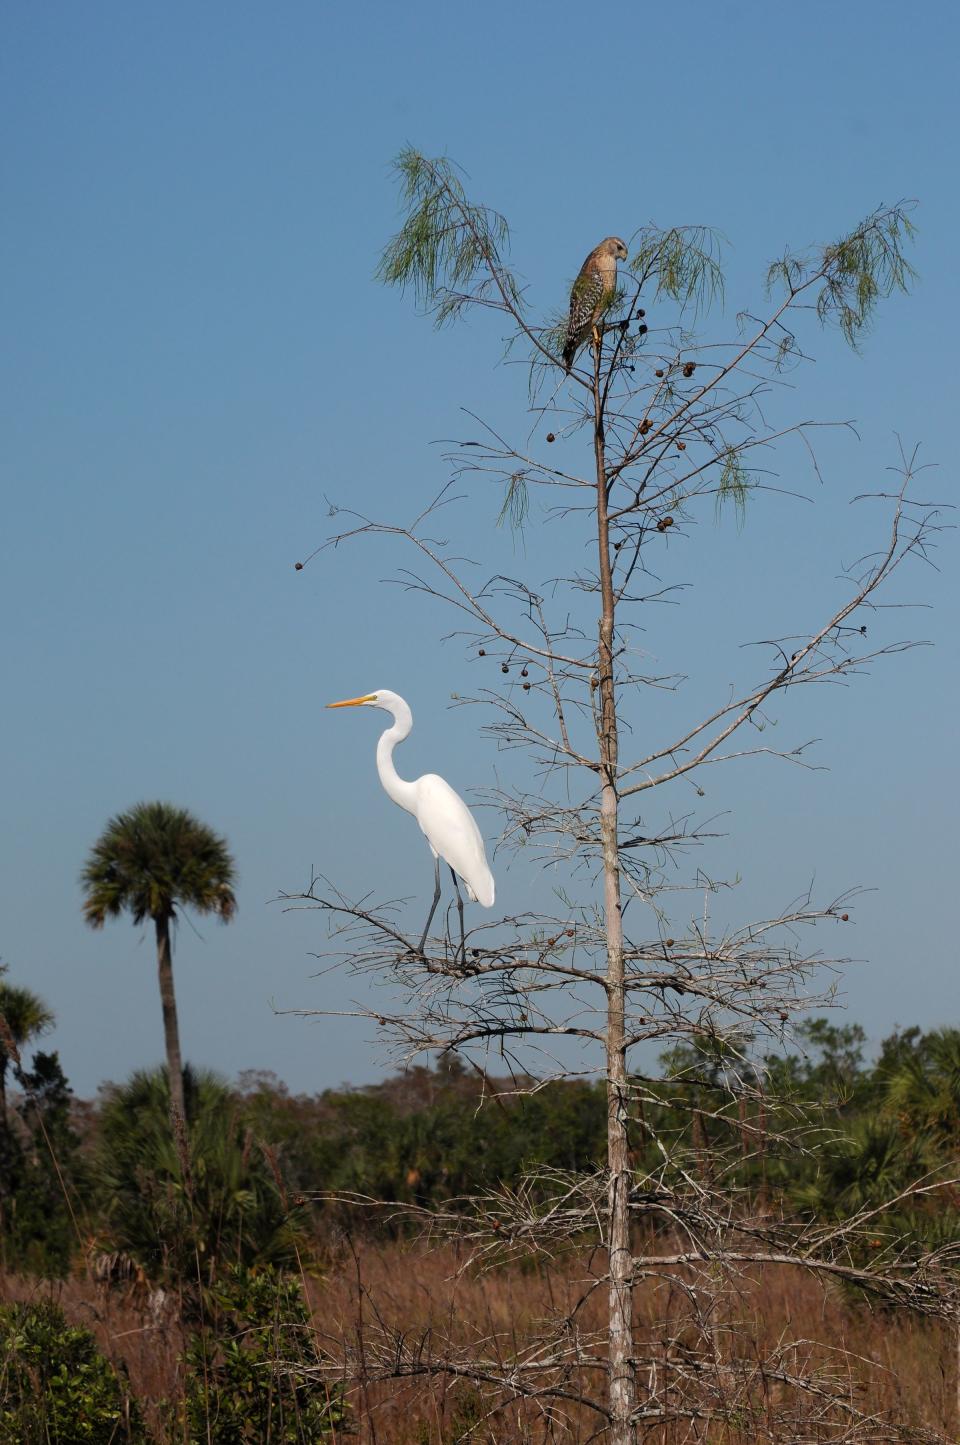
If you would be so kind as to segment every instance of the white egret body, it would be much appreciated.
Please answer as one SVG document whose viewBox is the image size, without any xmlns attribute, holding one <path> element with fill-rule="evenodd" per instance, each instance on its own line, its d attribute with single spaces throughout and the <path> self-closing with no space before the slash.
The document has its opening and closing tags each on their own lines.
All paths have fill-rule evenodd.
<svg viewBox="0 0 960 1445">
<path fill-rule="evenodd" d="M 393 716 L 395 722 L 379 738 L 376 754 L 377 768 L 382 785 L 390 798 L 415 817 L 436 860 L 443 859 L 452 870 L 455 886 L 458 875 L 464 882 L 470 898 L 488 909 L 495 900 L 495 882 L 487 861 L 482 836 L 474 817 L 464 802 L 441 776 L 426 774 L 411 782 L 400 778 L 395 769 L 392 756 L 395 746 L 408 737 L 412 727 L 412 713 L 404 699 L 392 691 L 379 690 L 363 696 L 329 704 L 328 707 L 370 706 L 385 710 Z M 439 860 L 436 869 L 434 901 L 421 944 L 421 951 L 440 895 Z"/>
</svg>

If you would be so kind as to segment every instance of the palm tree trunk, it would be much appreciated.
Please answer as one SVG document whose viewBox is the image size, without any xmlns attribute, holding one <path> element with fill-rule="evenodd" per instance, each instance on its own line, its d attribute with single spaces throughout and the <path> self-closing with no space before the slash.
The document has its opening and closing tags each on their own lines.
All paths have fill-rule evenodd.
<svg viewBox="0 0 960 1445">
<path fill-rule="evenodd" d="M 599 630 L 598 686 L 600 719 L 599 736 L 601 794 L 600 821 L 607 961 L 607 1014 L 606 1039 L 608 1174 L 608 1288 L 610 1445 L 634 1445 L 636 1435 L 633 1419 L 636 1403 L 636 1374 L 634 1362 L 632 1305 L 633 1279 L 629 1205 L 631 1177 L 627 1122 L 629 1085 L 627 1069 L 626 999 L 618 829 L 618 736 L 614 665 L 615 605 L 610 556 L 603 406 L 600 384 L 599 347 L 595 352 L 594 398 L 599 574 L 602 607 Z"/>
<path fill-rule="evenodd" d="M 8 1060 L 7 1054 L 4 1050 L 0 1055 L 0 1160 L 5 1168 L 9 1166 L 9 1151 L 8 1147 L 10 1132 L 9 1122 L 7 1112 L 6 1079 Z M 4 1189 L 4 1180 L 0 1175 L 0 1225 L 3 1225 L 2 1200 Z"/>
<path fill-rule="evenodd" d="M 182 1063 L 173 974 L 169 915 L 163 914 L 155 919 L 157 946 L 159 986 L 162 1006 L 169 1086 L 171 1117 L 180 1152 L 181 1133 L 185 1138 L 185 1124 L 186 1120 Z"/>
</svg>

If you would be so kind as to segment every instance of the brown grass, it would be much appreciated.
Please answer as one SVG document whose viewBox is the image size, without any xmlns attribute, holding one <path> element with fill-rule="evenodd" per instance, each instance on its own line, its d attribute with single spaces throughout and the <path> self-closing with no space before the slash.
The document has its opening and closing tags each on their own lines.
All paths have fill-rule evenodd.
<svg viewBox="0 0 960 1445">
<path fill-rule="evenodd" d="M 499 1350 L 504 1358 L 544 1333 L 544 1322 L 571 1310 L 590 1282 L 589 1260 L 572 1257 L 547 1269 L 510 1268 L 484 1276 L 460 1274 L 453 1250 L 366 1242 L 342 1250 L 323 1279 L 305 1281 L 320 1348 L 363 1354 L 385 1330 L 403 1330 L 408 1342 L 447 1340 L 464 1347 L 483 1341 L 486 1352 Z M 786 1339 L 814 1342 L 808 1357 L 845 1375 L 859 1408 L 887 1414 L 902 1424 L 957 1438 L 955 1342 L 943 1327 L 874 1311 L 789 1270 L 766 1268 L 758 1278 L 738 1280 L 738 1343 L 762 1353 Z M 570 1406 L 561 1425 L 526 1406 L 511 1405 L 482 1421 L 491 1403 L 466 1383 L 426 1377 L 364 1384 L 355 1368 L 349 1380 L 355 1432 L 350 1438 L 374 1445 L 448 1445 L 459 1438 L 490 1442 L 570 1440 L 582 1445 L 595 1436 L 600 1420 L 585 1407 Z M 179 1325 L 136 1292 L 76 1279 L 49 1286 L 8 1276 L 0 1281 L 0 1297 L 6 1300 L 53 1296 L 71 1321 L 91 1328 L 105 1354 L 128 1370 L 133 1389 L 155 1423 L 157 1402 L 177 1398 L 181 1385 L 177 1358 L 184 1345 Z M 684 1299 L 653 1283 L 637 1292 L 637 1327 L 640 1353 L 655 1352 L 667 1334 L 683 1328 Z M 658 1445 L 715 1437 L 693 1432 L 686 1421 L 645 1436 Z M 584 1328 L 598 1326 L 603 1303 L 599 1290 L 584 1308 Z M 753 1436 L 725 1428 L 715 1439 L 745 1444 Z M 462 1435 L 469 1422 L 478 1422 L 472 1435 Z"/>
</svg>

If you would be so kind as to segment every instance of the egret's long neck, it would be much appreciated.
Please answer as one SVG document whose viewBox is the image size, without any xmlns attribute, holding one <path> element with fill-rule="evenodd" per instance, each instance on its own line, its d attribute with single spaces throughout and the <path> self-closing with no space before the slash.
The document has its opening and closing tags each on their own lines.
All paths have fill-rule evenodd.
<svg viewBox="0 0 960 1445">
<path fill-rule="evenodd" d="M 396 803 L 408 811 L 414 812 L 416 790 L 414 784 L 399 777 L 394 766 L 392 756 L 395 746 L 408 736 L 412 727 L 412 714 L 404 703 L 394 711 L 394 724 L 383 733 L 378 740 L 376 756 L 378 773 L 382 784 L 389 797 Z"/>
</svg>

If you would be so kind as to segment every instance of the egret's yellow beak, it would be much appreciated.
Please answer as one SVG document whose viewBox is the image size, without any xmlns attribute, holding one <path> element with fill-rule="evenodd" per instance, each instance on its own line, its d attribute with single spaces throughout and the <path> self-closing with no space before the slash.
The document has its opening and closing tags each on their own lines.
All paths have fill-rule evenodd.
<svg viewBox="0 0 960 1445">
<path fill-rule="evenodd" d="M 329 708 L 336 708 L 357 706 L 374 700 L 376 694 L 365 695 L 346 700 L 331 703 L 326 705 Z"/>
</svg>

